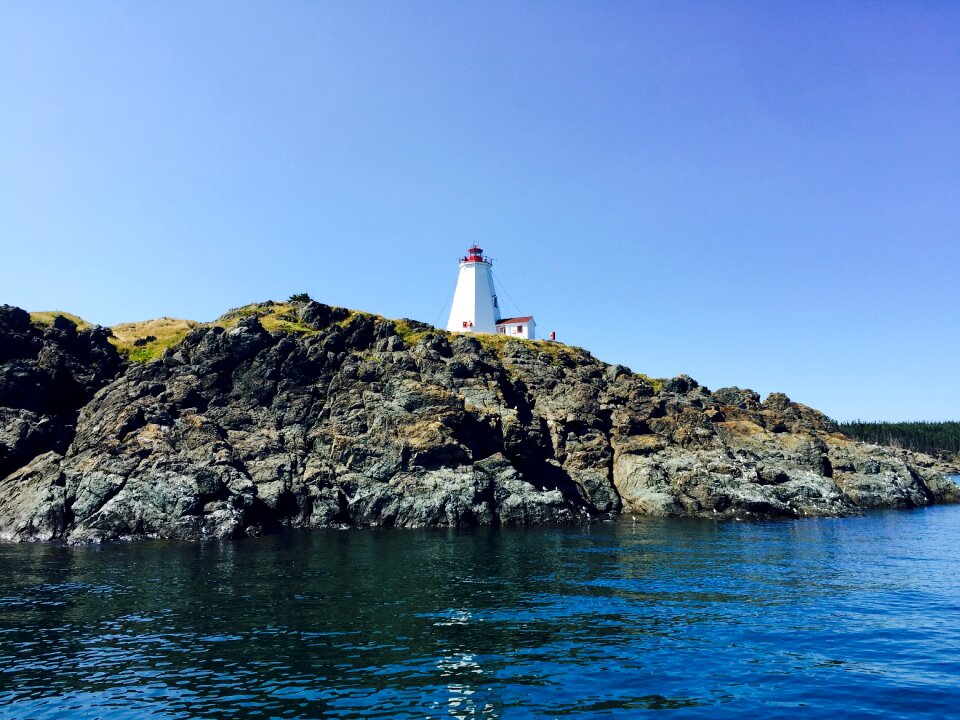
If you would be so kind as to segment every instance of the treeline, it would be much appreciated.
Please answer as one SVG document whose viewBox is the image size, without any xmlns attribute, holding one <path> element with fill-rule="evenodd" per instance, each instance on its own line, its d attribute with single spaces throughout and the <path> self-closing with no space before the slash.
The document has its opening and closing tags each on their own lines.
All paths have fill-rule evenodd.
<svg viewBox="0 0 960 720">
<path fill-rule="evenodd" d="M 953 421 L 943 422 L 866 422 L 858 420 L 847 422 L 837 422 L 837 428 L 850 438 L 870 443 L 904 448 L 929 454 L 953 457 L 960 456 L 960 422 Z"/>
</svg>

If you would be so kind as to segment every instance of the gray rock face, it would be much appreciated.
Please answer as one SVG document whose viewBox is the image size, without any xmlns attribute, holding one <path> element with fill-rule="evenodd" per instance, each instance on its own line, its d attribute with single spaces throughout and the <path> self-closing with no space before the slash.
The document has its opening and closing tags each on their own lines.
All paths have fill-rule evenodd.
<svg viewBox="0 0 960 720">
<path fill-rule="evenodd" d="M 0 309 L 0 478 L 7 475 L 48 450 L 65 451 L 72 438 L 78 410 L 91 399 L 94 393 L 120 372 L 123 363 L 117 352 L 108 342 L 109 331 L 99 328 L 79 332 L 72 322 L 58 315 L 47 329 L 34 328 L 27 311 L 4 304 Z"/>
<path fill-rule="evenodd" d="M 0 311 L 3 372 L 0 490 L 0 537 L 8 539 L 64 539 L 77 542 L 140 536 L 198 539 L 270 532 L 284 528 L 344 525 L 448 526 L 583 521 L 623 511 L 713 517 L 835 515 L 872 507 L 905 507 L 960 500 L 960 490 L 943 477 L 950 469 L 925 456 L 853 443 L 836 433 L 823 415 L 774 393 L 762 403 L 754 392 L 731 387 L 712 393 L 684 375 L 665 383 L 658 393 L 647 378 L 596 360 L 584 351 L 556 344 L 447 334 L 410 321 L 399 323 L 309 302 L 300 307 L 300 320 L 311 333 L 267 332 L 253 315 L 228 328 L 200 327 L 158 361 L 122 366 L 101 331 L 51 337 L 24 324 L 14 308 Z M 66 368 L 71 394 L 52 393 L 49 367 Z M 59 422 L 49 433 L 43 423 Z"/>
</svg>

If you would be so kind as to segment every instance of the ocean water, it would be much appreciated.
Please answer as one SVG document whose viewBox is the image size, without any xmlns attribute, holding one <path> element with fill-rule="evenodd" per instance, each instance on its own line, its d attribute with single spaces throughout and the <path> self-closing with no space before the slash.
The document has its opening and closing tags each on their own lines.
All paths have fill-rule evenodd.
<svg viewBox="0 0 960 720">
<path fill-rule="evenodd" d="M 319 531 L 241 541 L 195 545 L 151 541 L 76 548 L 53 545 L 0 545 L 0 718 L 515 718 L 756 717 L 937 718 L 960 715 L 960 506 L 839 519 L 721 524 L 700 521 L 636 518 L 584 527 L 412 531 L 380 530 Z"/>
</svg>

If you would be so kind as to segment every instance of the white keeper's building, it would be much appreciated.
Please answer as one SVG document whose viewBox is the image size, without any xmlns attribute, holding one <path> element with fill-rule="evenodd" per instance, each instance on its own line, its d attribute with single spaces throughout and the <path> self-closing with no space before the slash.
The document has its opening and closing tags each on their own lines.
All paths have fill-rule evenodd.
<svg viewBox="0 0 960 720">
<path fill-rule="evenodd" d="M 527 339 L 536 339 L 536 325 L 533 316 L 502 318 L 492 275 L 492 260 L 484 255 L 481 248 L 475 245 L 468 249 L 468 254 L 459 260 L 459 274 L 450 314 L 446 330 L 453 332 L 468 332 L 500 334 Z"/>
</svg>

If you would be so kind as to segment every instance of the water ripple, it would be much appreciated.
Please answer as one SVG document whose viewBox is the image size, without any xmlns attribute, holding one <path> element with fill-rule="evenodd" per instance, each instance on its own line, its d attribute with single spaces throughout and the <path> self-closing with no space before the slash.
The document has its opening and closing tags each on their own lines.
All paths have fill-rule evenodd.
<svg viewBox="0 0 960 720">
<path fill-rule="evenodd" d="M 647 713 L 724 718 L 755 712 L 769 718 L 822 715 L 850 717 L 947 717 L 960 701 L 960 558 L 960 508 L 936 508 L 908 513 L 882 513 L 851 519 L 728 525 L 647 519 L 589 527 L 448 531 L 318 532 L 219 544 L 135 543 L 94 548 L 0 544 L 0 718 L 25 718 L 633 718 Z"/>
</svg>

